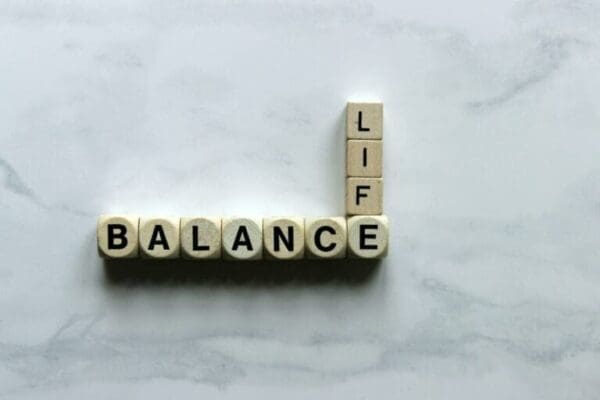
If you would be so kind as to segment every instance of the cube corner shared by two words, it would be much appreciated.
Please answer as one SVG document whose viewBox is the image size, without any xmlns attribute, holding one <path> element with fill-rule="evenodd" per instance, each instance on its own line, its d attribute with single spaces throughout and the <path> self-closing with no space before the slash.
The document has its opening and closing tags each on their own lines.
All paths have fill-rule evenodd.
<svg viewBox="0 0 600 400">
<path fill-rule="evenodd" d="M 298 217 L 273 217 L 265 218 L 193 216 L 180 218 L 163 216 L 143 217 L 128 215 L 106 215 L 99 218 L 97 226 L 98 249 L 101 256 L 110 259 L 134 258 L 163 259 L 183 258 L 198 261 L 214 259 L 239 260 L 277 260 L 361 258 L 374 259 L 385 257 L 388 251 L 389 233 L 388 219 L 383 213 L 383 103 L 349 102 L 346 111 L 346 216 L 310 218 Z"/>
</svg>

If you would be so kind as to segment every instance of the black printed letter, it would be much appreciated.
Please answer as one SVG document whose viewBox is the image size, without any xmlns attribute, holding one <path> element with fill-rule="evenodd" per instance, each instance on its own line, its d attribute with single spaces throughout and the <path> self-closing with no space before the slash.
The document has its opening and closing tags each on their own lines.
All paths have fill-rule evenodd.
<svg viewBox="0 0 600 400">
<path fill-rule="evenodd" d="M 358 206 L 360 203 L 360 198 L 363 197 L 368 197 L 368 195 L 364 193 L 361 193 L 361 189 L 365 189 L 370 190 L 371 186 L 369 185 L 357 185 L 356 188 L 356 205 Z"/>
<path fill-rule="evenodd" d="M 148 250 L 153 250 L 156 245 L 161 245 L 165 251 L 170 249 L 162 225 L 156 225 L 153 230 L 149 245 L 148 246 Z"/>
<path fill-rule="evenodd" d="M 232 250 L 235 251 L 237 250 L 239 246 L 246 246 L 248 250 L 249 251 L 253 251 L 253 247 L 250 240 L 248 232 L 246 227 L 242 225 L 239 228 L 233 243 Z"/>
<path fill-rule="evenodd" d="M 333 227 L 329 226 L 322 226 L 317 229 L 315 233 L 315 246 L 320 250 L 324 252 L 332 251 L 336 246 L 336 243 L 331 243 L 327 246 L 324 246 L 321 241 L 321 237 L 323 232 L 327 232 L 333 235 L 337 234 L 336 233 L 335 229 Z"/>
<path fill-rule="evenodd" d="M 293 226 L 288 226 L 287 233 L 287 239 L 285 236 L 281 228 L 276 226 L 273 229 L 274 251 L 280 251 L 280 239 L 283 243 L 289 252 L 294 250 Z"/>
<path fill-rule="evenodd" d="M 366 231 L 368 229 L 373 229 L 377 230 L 378 226 L 374 224 L 359 225 L 359 248 L 362 250 L 377 250 L 378 246 L 376 244 L 366 245 L 366 239 L 376 239 L 378 235 L 374 234 L 367 234 Z"/>
<path fill-rule="evenodd" d="M 370 131 L 370 128 L 362 126 L 362 111 L 359 111 L 358 116 L 358 131 L 362 132 L 366 132 Z"/>
<path fill-rule="evenodd" d="M 108 250 L 117 250 L 124 249 L 128 245 L 128 241 L 126 237 L 127 229 L 125 225 L 119 224 L 108 224 L 107 229 L 108 227 Z M 118 239 L 118 243 L 116 243 L 115 239 Z M 114 231 L 118 230 L 118 232 Z"/>
<path fill-rule="evenodd" d="M 201 245 L 197 242 L 199 242 L 199 228 L 198 226 L 194 226 L 192 227 L 193 233 L 193 250 L 196 251 L 207 251 L 211 248 L 207 245 Z"/>
</svg>

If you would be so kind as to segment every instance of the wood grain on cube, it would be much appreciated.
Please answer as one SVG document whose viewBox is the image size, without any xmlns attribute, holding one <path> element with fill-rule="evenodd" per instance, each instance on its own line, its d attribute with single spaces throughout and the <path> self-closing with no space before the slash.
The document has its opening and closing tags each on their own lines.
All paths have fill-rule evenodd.
<svg viewBox="0 0 600 400">
<path fill-rule="evenodd" d="M 355 178 L 351 177 L 346 179 L 346 213 L 349 215 L 378 215 L 383 213 L 383 178 Z"/>
<path fill-rule="evenodd" d="M 342 258 L 346 257 L 347 239 L 346 219 L 342 217 L 322 217 L 320 218 L 307 218 L 305 221 L 305 237 L 306 249 L 308 258 L 314 258 L 333 259 Z"/>
<path fill-rule="evenodd" d="M 360 258 L 381 258 L 387 255 L 389 237 L 388 218 L 385 216 L 366 216 L 362 215 L 352 217 L 347 219 L 348 239 L 348 250 L 351 257 Z"/>
<path fill-rule="evenodd" d="M 121 215 L 104 215 L 99 217 L 97 224 L 97 241 L 99 254 L 105 258 L 133 258 L 137 257 L 139 253 L 138 238 L 138 229 L 139 219 L 137 216 Z"/>
<path fill-rule="evenodd" d="M 180 219 L 172 217 L 141 217 L 139 227 L 139 244 L 142 257 L 146 258 L 167 259 L 178 258 L 180 254 Z"/>
<path fill-rule="evenodd" d="M 183 258 L 192 259 L 217 259 L 221 257 L 221 218 L 215 217 L 187 217 L 181 218 L 180 227 L 181 250 Z"/>
<path fill-rule="evenodd" d="M 383 103 L 358 103 L 350 102 L 347 104 L 346 115 L 346 130 L 348 139 L 382 139 L 383 125 Z"/>
<path fill-rule="evenodd" d="M 261 259 L 263 250 L 262 225 L 262 220 L 253 218 L 224 218 L 222 222 L 222 243 L 223 255 L 225 259 L 246 260 L 254 260 Z"/>
<path fill-rule="evenodd" d="M 348 177 L 381 177 L 383 164 L 383 141 L 379 140 L 347 140 L 346 172 Z"/>
<path fill-rule="evenodd" d="M 274 259 L 290 260 L 303 258 L 305 250 L 304 235 L 304 219 L 299 217 L 281 217 L 277 218 L 267 218 L 263 219 L 263 242 L 266 257 Z"/>
</svg>

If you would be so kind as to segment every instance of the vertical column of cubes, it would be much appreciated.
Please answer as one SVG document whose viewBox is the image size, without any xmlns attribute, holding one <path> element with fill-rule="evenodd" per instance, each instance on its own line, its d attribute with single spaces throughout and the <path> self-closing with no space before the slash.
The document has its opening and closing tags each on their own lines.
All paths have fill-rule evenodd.
<svg viewBox="0 0 600 400">
<path fill-rule="evenodd" d="M 347 138 L 346 177 L 346 215 L 380 215 L 383 211 L 383 142 L 382 138 L 383 130 L 383 103 L 348 103 L 346 127 Z"/>
<path fill-rule="evenodd" d="M 347 221 L 348 253 L 350 257 L 365 258 L 381 258 L 387 254 L 388 242 L 388 221 L 386 216 L 382 215 L 383 211 L 383 103 L 347 103 L 347 109 L 346 134 L 347 138 L 346 155 L 346 212 L 349 217 Z"/>
</svg>

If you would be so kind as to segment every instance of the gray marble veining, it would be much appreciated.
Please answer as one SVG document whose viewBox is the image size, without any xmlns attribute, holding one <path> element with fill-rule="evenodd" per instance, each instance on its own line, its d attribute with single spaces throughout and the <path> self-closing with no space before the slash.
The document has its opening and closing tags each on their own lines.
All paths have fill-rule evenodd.
<svg viewBox="0 0 600 400">
<path fill-rule="evenodd" d="M 446 2 L 340 1 L 322 3 L 261 1 L 248 3 L 113 0 L 96 4 L 34 1 L 0 3 L 0 320 L 0 398 L 159 398 L 198 395 L 210 398 L 471 399 L 599 399 L 600 390 L 600 3 L 593 1 Z M 385 209 L 391 224 L 390 254 L 379 266 L 350 263 L 247 264 L 187 263 L 104 265 L 96 254 L 94 225 L 100 213 L 252 215 L 331 215 L 343 213 L 344 135 L 343 114 L 346 100 L 380 99 L 385 103 L 384 144 Z"/>
</svg>

